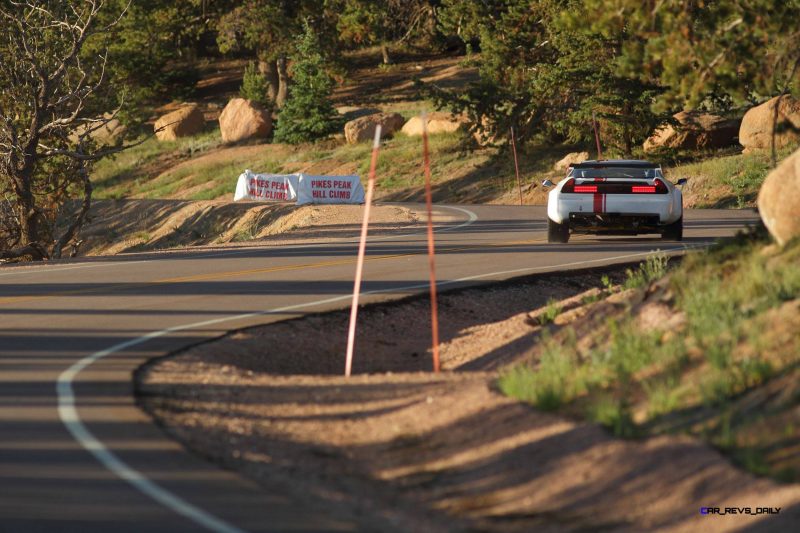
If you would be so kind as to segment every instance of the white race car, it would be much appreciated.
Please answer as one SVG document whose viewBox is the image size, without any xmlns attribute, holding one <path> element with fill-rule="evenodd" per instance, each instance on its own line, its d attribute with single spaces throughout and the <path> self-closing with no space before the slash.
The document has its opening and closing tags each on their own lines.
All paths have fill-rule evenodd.
<svg viewBox="0 0 800 533">
<path fill-rule="evenodd" d="M 570 166 L 567 177 L 554 186 L 550 179 L 543 182 L 544 187 L 555 187 L 548 194 L 547 214 L 548 218 L 548 243 L 567 243 L 571 233 L 584 233 L 600 235 L 632 235 L 648 233 L 659 233 L 663 239 L 681 240 L 683 231 L 682 193 L 678 187 L 665 179 L 660 166 L 651 162 L 638 160 L 590 160 Z M 683 185 L 687 179 L 680 179 L 676 185 Z"/>
</svg>

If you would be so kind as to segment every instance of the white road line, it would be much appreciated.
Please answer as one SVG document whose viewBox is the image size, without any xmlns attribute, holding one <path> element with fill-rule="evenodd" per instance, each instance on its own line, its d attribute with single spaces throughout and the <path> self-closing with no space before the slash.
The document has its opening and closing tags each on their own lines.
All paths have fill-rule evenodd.
<svg viewBox="0 0 800 533">
<path fill-rule="evenodd" d="M 217 318 L 164 329 L 117 344 L 82 359 L 60 374 L 57 380 L 58 411 L 63 424 L 79 444 L 90 453 L 105 467 L 143 493 L 168 508 L 209 530 L 222 533 L 240 533 L 242 530 L 206 512 L 151 481 L 140 472 L 127 465 L 90 432 L 79 416 L 73 384 L 79 373 L 97 361 L 124 350 L 172 333 L 218 324 L 323 305 L 352 299 L 352 294 L 334 297 L 262 311 Z M 592 260 L 571 262 L 556 265 L 499 271 L 440 282 L 436 286 L 452 285 L 482 279 L 512 274 L 533 273 L 568 267 L 583 266 L 644 256 L 659 252 L 666 253 L 684 251 L 690 248 L 707 247 L 709 244 L 676 247 L 664 250 L 654 250 Z M 428 282 L 397 288 L 376 290 L 364 292 L 363 296 L 408 291 L 429 287 Z"/>
<path fill-rule="evenodd" d="M 21 276 L 35 274 L 49 274 L 55 272 L 103 267 L 128 266 L 159 260 L 167 260 L 171 259 L 166 251 L 162 257 L 132 261 L 120 261 L 108 262 L 100 260 L 95 263 L 82 263 L 61 268 L 41 263 L 31 267 L 16 267 L 7 272 L 0 272 L 0 277 L 5 277 L 17 275 Z M 435 208 L 449 209 L 461 212 L 468 216 L 466 221 L 453 226 L 439 225 L 435 227 L 434 232 L 439 233 L 454 231 L 469 226 L 479 219 L 474 212 L 460 207 L 439 205 Z M 224 257 L 249 253 L 255 250 L 264 250 L 264 246 L 253 245 L 242 249 L 206 253 L 192 256 L 191 259 L 199 259 L 211 257 Z M 357 244 L 358 240 L 343 238 L 317 243 L 293 245 L 287 247 L 298 249 L 326 246 L 333 244 Z M 374 243 L 383 242 L 422 234 L 422 232 L 369 238 L 367 242 Z M 185 250 L 176 250 L 172 253 L 180 253 Z M 142 252 L 143 253 L 157 253 L 157 251 Z M 120 257 L 127 254 L 119 254 Z"/>
</svg>

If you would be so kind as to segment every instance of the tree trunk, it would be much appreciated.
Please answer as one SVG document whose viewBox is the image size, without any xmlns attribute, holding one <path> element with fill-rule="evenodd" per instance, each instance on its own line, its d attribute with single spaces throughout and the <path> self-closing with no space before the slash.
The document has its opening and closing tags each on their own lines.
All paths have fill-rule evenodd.
<svg viewBox="0 0 800 533">
<path fill-rule="evenodd" d="M 276 108 L 282 108 L 288 97 L 288 92 L 289 78 L 287 68 L 287 57 L 281 57 L 276 62 L 279 85 L 278 83 L 278 90 L 275 101 Z"/>
<path fill-rule="evenodd" d="M 39 235 L 37 215 L 33 196 L 28 187 L 27 189 L 18 193 L 17 207 L 17 218 L 19 222 L 19 248 L 3 252 L 0 257 L 5 258 L 16 258 L 25 256 L 29 256 L 35 261 L 44 260 L 47 256 L 46 252 L 40 246 L 38 240 Z"/>
<path fill-rule="evenodd" d="M 38 242 L 38 231 L 34 197 L 30 189 L 31 177 L 23 175 L 19 181 L 22 185 L 17 187 L 17 208 L 20 232 L 20 244 L 25 245 L 31 243 Z"/>
<path fill-rule="evenodd" d="M 392 61 L 389 53 L 388 44 L 384 42 L 381 44 L 381 48 L 382 60 L 384 65 L 389 65 L 393 62 Z"/>
<path fill-rule="evenodd" d="M 632 158 L 633 148 L 633 131 L 631 122 L 632 114 L 631 106 L 626 103 L 623 108 L 623 121 L 624 127 L 623 131 L 624 139 L 624 157 L 628 159 Z"/>
<path fill-rule="evenodd" d="M 267 97 L 269 102 L 274 105 L 277 99 L 279 88 L 278 66 L 276 61 L 267 61 L 259 60 L 258 65 L 258 69 L 260 74 L 264 75 L 268 83 Z"/>
<path fill-rule="evenodd" d="M 434 7 L 427 8 L 428 14 L 425 20 L 424 26 L 426 39 L 430 45 L 434 44 L 436 41 L 439 25 L 437 9 Z"/>
</svg>

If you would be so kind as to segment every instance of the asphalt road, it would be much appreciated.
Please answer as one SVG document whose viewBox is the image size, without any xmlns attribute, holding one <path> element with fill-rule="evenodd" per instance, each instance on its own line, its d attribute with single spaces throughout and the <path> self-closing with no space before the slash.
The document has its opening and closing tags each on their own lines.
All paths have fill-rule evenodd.
<svg viewBox="0 0 800 533">
<path fill-rule="evenodd" d="M 357 246 L 351 238 L 307 245 L 258 247 L 125 256 L 33 266 L 0 267 L 0 532 L 70 531 L 81 532 L 171 531 L 289 531 L 356 530 L 360 525 L 302 507 L 278 487 L 260 487 L 188 453 L 167 437 L 135 406 L 131 373 L 145 361 L 241 327 L 349 305 Z M 753 211 L 687 210 L 683 243 L 665 242 L 656 236 L 591 238 L 576 237 L 567 245 L 547 245 L 544 207 L 438 206 L 440 211 L 453 213 L 459 220 L 440 226 L 437 235 L 437 273 L 442 289 L 544 272 L 584 268 L 638 260 L 657 249 L 674 254 L 732 234 L 757 218 Z M 428 273 L 424 230 L 374 237 L 367 249 L 362 302 L 400 297 L 425 290 Z"/>
</svg>

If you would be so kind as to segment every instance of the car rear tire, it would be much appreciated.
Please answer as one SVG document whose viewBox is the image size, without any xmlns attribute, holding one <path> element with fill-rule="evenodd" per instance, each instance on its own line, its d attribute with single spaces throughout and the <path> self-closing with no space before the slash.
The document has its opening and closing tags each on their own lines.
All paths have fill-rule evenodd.
<svg viewBox="0 0 800 533">
<path fill-rule="evenodd" d="M 569 239 L 569 224 L 560 224 L 555 222 L 548 218 L 548 243 L 567 243 Z"/>
<path fill-rule="evenodd" d="M 683 236 L 683 220 L 682 215 L 677 221 L 671 224 L 667 225 L 664 229 L 662 233 L 662 239 L 667 240 L 681 241 Z"/>
</svg>

